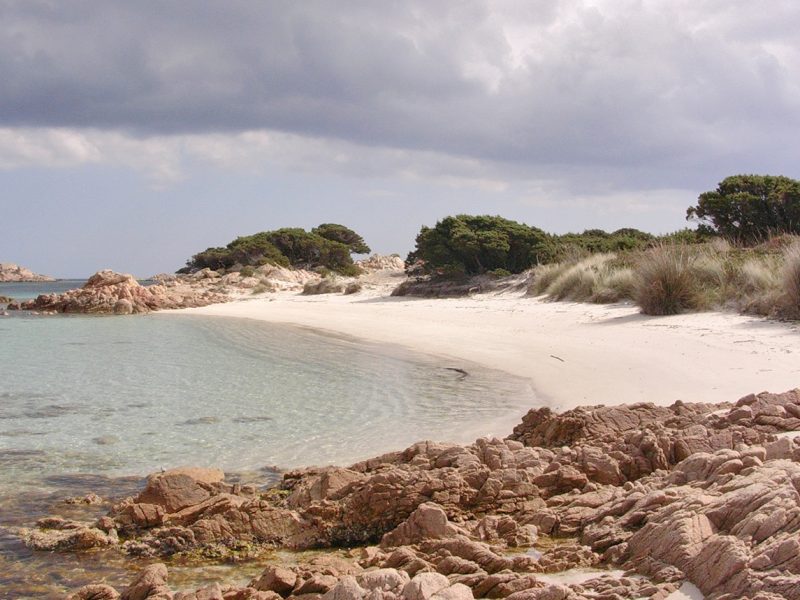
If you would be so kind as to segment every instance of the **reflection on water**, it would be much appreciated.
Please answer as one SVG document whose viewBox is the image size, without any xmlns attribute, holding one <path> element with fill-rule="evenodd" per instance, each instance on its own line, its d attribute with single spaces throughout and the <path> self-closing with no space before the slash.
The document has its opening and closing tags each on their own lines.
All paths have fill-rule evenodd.
<svg viewBox="0 0 800 600">
<path fill-rule="evenodd" d="M 268 465 L 291 467 L 315 464 L 346 464 L 426 439 L 466 442 L 487 433 L 506 435 L 533 401 L 529 383 L 470 365 L 425 357 L 389 348 L 318 335 L 308 331 L 241 320 L 168 315 L 116 318 L 92 317 L 33 317 L 18 315 L 3 321 L 0 345 L 0 589 L 14 589 L 14 597 L 61 597 L 64 590 L 103 578 L 113 585 L 128 581 L 137 566 L 111 553 L 84 555 L 33 553 L 23 547 L 12 531 L 50 513 L 90 521 L 110 508 L 64 505 L 63 499 L 92 492 L 117 499 L 136 492 L 143 474 L 185 464 L 220 466 L 235 478 L 267 484 Z M 179 577 L 188 582 L 201 574 L 182 564 Z M 243 582 L 251 575 L 237 572 Z M 467 370 L 467 377 L 452 368 Z"/>
</svg>

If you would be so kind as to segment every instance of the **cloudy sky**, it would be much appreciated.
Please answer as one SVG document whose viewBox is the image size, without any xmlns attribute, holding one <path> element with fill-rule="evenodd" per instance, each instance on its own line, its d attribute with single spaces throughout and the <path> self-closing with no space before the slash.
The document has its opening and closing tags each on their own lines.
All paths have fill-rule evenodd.
<svg viewBox="0 0 800 600">
<path fill-rule="evenodd" d="M 191 253 L 264 229 L 341 221 L 359 231 L 376 251 L 407 253 L 420 226 L 457 212 L 501 214 L 555 232 L 632 226 L 658 233 L 685 227 L 684 209 L 728 174 L 747 172 L 800 176 L 800 5 L 794 0 L 583 0 L 223 1 L 0 0 L 0 258 L 59 276 L 82 276 L 104 267 L 145 275 L 179 268 Z"/>
</svg>

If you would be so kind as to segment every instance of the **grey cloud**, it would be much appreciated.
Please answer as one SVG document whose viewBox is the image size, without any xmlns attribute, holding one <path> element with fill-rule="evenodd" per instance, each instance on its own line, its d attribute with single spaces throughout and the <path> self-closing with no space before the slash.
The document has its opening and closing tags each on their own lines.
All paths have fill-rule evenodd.
<svg viewBox="0 0 800 600">
<path fill-rule="evenodd" d="M 609 184 L 704 186 L 727 171 L 790 171 L 800 158 L 795 142 L 800 125 L 800 45 L 796 40 L 800 11 L 792 0 L 764 4 L 714 0 L 661 3 L 556 1 L 526 2 L 239 2 L 86 1 L 64 3 L 0 0 L 0 125 L 8 127 L 86 127 L 121 130 L 140 136 L 268 129 L 371 146 L 430 151 L 503 165 L 507 173 L 541 177 L 555 171 L 565 177 L 578 168 Z"/>
</svg>

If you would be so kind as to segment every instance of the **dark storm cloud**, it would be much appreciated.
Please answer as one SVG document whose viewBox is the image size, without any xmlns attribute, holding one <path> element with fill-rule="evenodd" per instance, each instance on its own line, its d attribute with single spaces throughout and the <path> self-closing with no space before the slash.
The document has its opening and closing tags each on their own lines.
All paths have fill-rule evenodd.
<svg viewBox="0 0 800 600">
<path fill-rule="evenodd" d="M 752 3 L 711 0 L 704 2 L 484 2 L 128 2 L 0 1 L 0 126 L 118 129 L 140 136 L 268 129 L 377 146 L 430 151 L 499 163 L 520 174 L 551 168 L 587 167 L 607 172 L 610 188 L 622 177 L 631 185 L 662 185 L 677 178 L 689 185 L 719 169 L 786 171 L 800 158 L 795 140 L 800 129 L 800 63 L 796 33 L 800 18 L 795 2 Z"/>
</svg>

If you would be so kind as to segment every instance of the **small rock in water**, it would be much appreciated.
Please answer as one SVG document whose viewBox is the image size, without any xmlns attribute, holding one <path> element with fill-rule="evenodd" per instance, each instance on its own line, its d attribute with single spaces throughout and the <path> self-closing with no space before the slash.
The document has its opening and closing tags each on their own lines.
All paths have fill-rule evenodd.
<svg viewBox="0 0 800 600">
<path fill-rule="evenodd" d="M 194 425 L 201 425 L 218 423 L 220 420 L 218 417 L 208 416 L 190 419 L 189 419 L 178 424 L 181 425 L 185 425 L 189 426 Z"/>
<path fill-rule="evenodd" d="M 113 435 L 109 435 L 105 436 L 101 436 L 93 438 L 93 442 L 99 445 L 111 445 L 115 444 L 120 441 L 118 437 Z"/>
<path fill-rule="evenodd" d="M 68 497 L 65 501 L 66 504 L 76 504 L 97 505 L 103 503 L 103 499 L 98 495 L 93 493 L 89 493 L 88 495 L 69 498 Z"/>
</svg>

